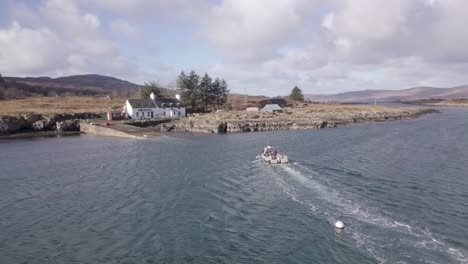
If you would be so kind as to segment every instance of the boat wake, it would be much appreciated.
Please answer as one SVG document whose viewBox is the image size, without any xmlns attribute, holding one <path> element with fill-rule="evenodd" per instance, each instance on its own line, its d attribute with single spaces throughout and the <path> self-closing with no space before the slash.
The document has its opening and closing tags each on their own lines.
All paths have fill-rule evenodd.
<svg viewBox="0 0 468 264">
<path fill-rule="evenodd" d="M 324 216 L 331 225 L 338 219 L 343 219 L 350 225 L 346 232 L 350 232 L 355 244 L 366 251 L 381 263 L 388 263 L 390 258 L 385 257 L 383 244 L 386 242 L 388 248 L 388 239 L 384 241 L 385 237 L 378 228 L 380 228 L 399 233 L 400 240 L 396 238 L 391 242 L 395 245 L 399 244 L 413 247 L 414 250 L 423 250 L 436 251 L 437 255 L 441 253 L 448 256 L 459 263 L 468 263 L 468 260 L 462 251 L 451 247 L 441 240 L 436 238 L 429 228 L 422 226 L 413 226 L 403 222 L 392 219 L 379 213 L 378 209 L 366 205 L 365 202 L 354 202 L 360 197 L 354 197 L 339 191 L 321 182 L 318 174 L 307 168 L 305 173 L 301 172 L 302 166 L 296 162 L 287 166 L 281 166 L 281 170 L 285 172 L 289 177 L 285 178 L 280 176 L 278 181 L 286 195 L 287 195 L 294 201 L 306 207 L 316 213 Z M 378 229 L 372 228 L 377 234 L 371 235 L 366 229 L 366 224 L 374 225 Z M 429 256 L 425 261 L 432 262 Z M 288 178 L 295 180 L 292 183 Z M 305 190 L 313 190 L 312 193 Z M 395 257 L 392 256 L 392 263 Z"/>
</svg>

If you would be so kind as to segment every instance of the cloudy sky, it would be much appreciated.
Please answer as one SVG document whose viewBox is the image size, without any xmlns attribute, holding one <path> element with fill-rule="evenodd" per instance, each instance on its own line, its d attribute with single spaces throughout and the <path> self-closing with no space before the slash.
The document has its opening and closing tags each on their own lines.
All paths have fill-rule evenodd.
<svg viewBox="0 0 468 264">
<path fill-rule="evenodd" d="M 374 89 L 399 89 L 426 85 L 444 87 L 468 84 L 468 14 L 468 1 L 462 0 L 231 0 L 0 0 L 0 73 L 7 76 L 49 76 L 54 77 L 77 74 L 95 73 L 114 76 L 138 83 L 153 79 L 171 87 L 181 70 L 193 70 L 226 79 L 232 91 L 252 94 L 279 95 L 287 94 L 295 84 L 301 87 L 305 93 L 333 93 L 353 90 Z"/>
</svg>

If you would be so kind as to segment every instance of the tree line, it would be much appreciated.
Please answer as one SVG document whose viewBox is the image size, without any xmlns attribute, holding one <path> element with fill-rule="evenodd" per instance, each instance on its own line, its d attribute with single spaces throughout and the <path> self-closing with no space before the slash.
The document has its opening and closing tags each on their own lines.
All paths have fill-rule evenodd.
<svg viewBox="0 0 468 264">
<path fill-rule="evenodd" d="M 206 112 L 210 110 L 220 109 L 220 108 L 225 106 L 229 92 L 228 85 L 224 79 L 215 78 L 214 80 L 206 73 L 201 77 L 193 70 L 187 75 L 183 70 L 177 78 L 177 87 L 181 90 L 183 101 L 191 111 L 201 111 Z"/>
</svg>

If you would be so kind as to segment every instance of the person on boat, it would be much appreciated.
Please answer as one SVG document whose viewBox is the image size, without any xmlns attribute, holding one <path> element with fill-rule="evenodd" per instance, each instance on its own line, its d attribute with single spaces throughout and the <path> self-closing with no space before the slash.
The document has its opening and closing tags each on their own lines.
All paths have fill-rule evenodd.
<svg viewBox="0 0 468 264">
<path fill-rule="evenodd" d="M 277 153 L 276 149 L 273 149 L 271 155 L 273 159 L 276 159 Z"/>
</svg>

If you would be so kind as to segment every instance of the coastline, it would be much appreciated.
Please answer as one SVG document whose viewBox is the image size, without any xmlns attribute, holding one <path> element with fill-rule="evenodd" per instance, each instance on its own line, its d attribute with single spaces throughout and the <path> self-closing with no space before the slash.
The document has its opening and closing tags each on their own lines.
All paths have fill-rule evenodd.
<svg viewBox="0 0 468 264">
<path fill-rule="evenodd" d="M 438 113 L 439 111 L 433 109 L 406 107 L 379 107 L 375 108 L 371 106 L 327 105 L 314 105 L 311 106 L 295 108 L 285 108 L 283 113 L 248 112 L 242 111 L 220 112 L 195 116 L 191 116 L 169 123 L 164 126 L 167 131 L 182 132 L 213 133 L 259 132 L 266 131 L 289 130 L 303 130 L 318 129 L 347 126 L 355 124 L 361 124 L 371 122 L 379 122 L 418 118 L 423 115 L 433 113 Z"/>
<path fill-rule="evenodd" d="M 76 136 L 82 134 L 78 131 L 70 131 L 66 132 L 54 131 L 26 131 L 28 132 L 23 132 L 5 135 L 0 135 L 0 140 L 3 139 L 19 139 L 32 138 L 49 137 L 70 136 Z"/>
<path fill-rule="evenodd" d="M 81 113 L 63 113 L 47 114 L 29 113 L 18 115 L 0 115 L 0 137 L 3 138 L 22 137 L 51 136 L 73 134 L 80 133 L 80 120 L 84 120 L 100 118 L 103 114 L 88 112 L 83 112 Z"/>
<path fill-rule="evenodd" d="M 468 107 L 468 99 L 451 99 L 453 100 L 447 99 L 430 99 L 426 100 L 405 101 L 401 102 L 405 104 L 410 104 L 414 105 L 432 107 Z"/>
<path fill-rule="evenodd" d="M 381 122 L 410 119 L 414 119 L 426 114 L 440 112 L 433 109 L 413 107 L 398 107 L 359 105 L 319 104 L 306 105 L 306 106 L 285 108 L 282 113 L 255 112 L 241 111 L 220 111 L 213 113 L 194 115 L 170 122 L 153 126 L 154 120 L 143 121 L 145 129 L 133 126 L 111 125 L 113 133 L 95 133 L 105 135 L 112 135 L 122 131 L 132 136 L 125 135 L 128 138 L 153 138 L 155 133 L 166 132 L 217 134 L 245 132 L 255 132 L 289 130 L 307 130 L 340 127 L 373 122 Z M 76 118 L 100 116 L 89 112 L 85 114 L 57 115 L 63 118 L 52 118 L 50 126 L 41 126 L 40 130 L 34 128 L 38 118 L 31 118 L 32 114 L 25 115 L 14 119 L 10 116 L 0 116 L 4 120 L 16 121 L 21 120 L 22 126 L 12 126 L 16 129 L 0 135 L 0 139 L 32 138 L 39 137 L 72 136 L 88 131 L 82 128 L 87 123 L 81 122 Z M 58 127 L 61 123 L 66 129 Z M 35 122 L 23 122 L 27 120 Z"/>
</svg>

